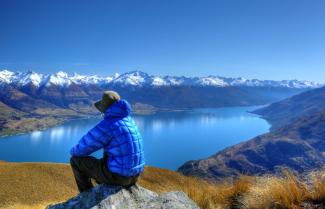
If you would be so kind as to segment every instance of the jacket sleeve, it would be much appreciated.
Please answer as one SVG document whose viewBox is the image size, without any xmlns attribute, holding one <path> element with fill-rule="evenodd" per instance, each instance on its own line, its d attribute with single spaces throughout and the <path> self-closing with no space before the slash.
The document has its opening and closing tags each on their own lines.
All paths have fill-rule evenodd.
<svg viewBox="0 0 325 209">
<path fill-rule="evenodd" d="M 108 132 L 108 124 L 103 120 L 93 128 L 85 135 L 79 140 L 78 144 L 73 147 L 70 151 L 71 156 L 78 156 L 80 157 L 87 156 L 96 151 L 102 148 L 108 144 L 111 139 L 111 137 Z"/>
</svg>

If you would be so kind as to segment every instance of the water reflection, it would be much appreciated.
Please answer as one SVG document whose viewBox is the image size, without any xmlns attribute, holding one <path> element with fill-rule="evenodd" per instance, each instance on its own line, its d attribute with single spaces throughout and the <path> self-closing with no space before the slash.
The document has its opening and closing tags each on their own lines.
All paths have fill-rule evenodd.
<svg viewBox="0 0 325 209">
<path fill-rule="evenodd" d="M 64 139 L 70 138 L 69 137 L 71 133 L 71 128 L 69 127 L 65 127 L 59 126 L 61 127 L 56 127 L 51 129 L 50 132 L 50 140 L 51 144 L 55 143 L 59 143 L 60 142 Z"/>
<path fill-rule="evenodd" d="M 135 121 L 139 128 L 144 140 L 146 160 L 147 164 L 170 169 L 176 169 L 187 160 L 204 158 L 209 156 L 224 148 L 268 131 L 269 125 L 266 121 L 247 112 L 255 108 L 253 107 L 233 107 L 231 108 L 205 109 L 198 109 L 193 111 L 181 112 L 162 112 L 151 115 L 134 115 Z M 74 120 L 66 123 L 43 131 L 37 131 L 22 135 L 5 137 L 0 140 L 0 160 L 17 161 L 39 161 L 62 162 L 68 162 L 70 156 L 69 152 L 71 147 L 76 144 L 83 135 L 100 121 L 102 118 L 90 118 L 92 119 Z M 102 153 L 99 152 L 94 155 L 100 157 Z"/>
<path fill-rule="evenodd" d="M 218 120 L 219 119 L 215 117 L 210 115 L 203 115 L 201 116 L 199 122 L 200 120 L 200 125 L 214 125 Z"/>
<path fill-rule="evenodd" d="M 161 120 L 153 120 L 151 125 L 151 129 L 155 132 L 159 132 L 164 128 L 163 125 L 163 121 Z"/>
<path fill-rule="evenodd" d="M 35 131 L 31 133 L 30 136 L 32 143 L 37 144 L 39 141 L 40 140 L 42 139 L 42 133 L 44 132 L 40 131 Z"/>
</svg>

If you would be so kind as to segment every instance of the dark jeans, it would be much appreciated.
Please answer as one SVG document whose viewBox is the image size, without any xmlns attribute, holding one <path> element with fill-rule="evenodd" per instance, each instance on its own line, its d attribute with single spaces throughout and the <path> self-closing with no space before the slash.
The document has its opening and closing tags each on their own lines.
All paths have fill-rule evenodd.
<svg viewBox="0 0 325 209">
<path fill-rule="evenodd" d="M 70 162 L 74 175 L 79 191 L 84 192 L 94 187 L 90 179 L 94 179 L 98 184 L 103 184 L 119 185 L 125 187 L 129 187 L 135 184 L 139 176 L 127 177 L 118 175 L 118 174 L 110 172 L 106 165 L 106 159 L 97 159 L 91 156 L 85 157 L 71 157 Z"/>
</svg>

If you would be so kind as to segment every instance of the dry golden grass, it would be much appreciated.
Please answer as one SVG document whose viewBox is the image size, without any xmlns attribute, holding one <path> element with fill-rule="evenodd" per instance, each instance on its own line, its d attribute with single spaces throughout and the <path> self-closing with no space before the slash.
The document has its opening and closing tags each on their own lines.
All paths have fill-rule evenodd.
<svg viewBox="0 0 325 209">
<path fill-rule="evenodd" d="M 321 202 L 325 202 L 325 172 L 315 172 L 310 174 L 312 183 L 311 184 L 311 188 L 310 192 L 309 197 L 312 201 Z"/>
<path fill-rule="evenodd" d="M 256 178 L 256 183 L 251 186 L 247 193 L 243 196 L 242 201 L 243 205 L 247 208 L 256 209 L 278 208 L 289 209 L 296 209 L 301 208 L 302 203 L 307 202 L 312 202 L 319 203 L 325 201 L 325 178 L 315 178 L 310 182 L 303 182 L 298 179 L 294 174 L 286 170 L 283 177 L 277 177 L 273 176 Z M 317 176 L 324 176 L 324 171 L 320 171 L 313 175 Z"/>
<path fill-rule="evenodd" d="M 300 204 L 304 200 L 306 192 L 305 187 L 301 185 L 294 179 L 288 178 L 290 179 L 284 179 L 276 177 L 267 177 L 257 180 L 256 184 L 254 184 L 243 198 L 243 203 L 249 208 L 255 209 L 270 208 L 273 206 L 283 206 L 283 208 L 295 208 L 295 205 Z"/>
<path fill-rule="evenodd" d="M 201 207 L 205 209 L 232 208 L 244 208 L 257 209 L 277 208 L 296 209 L 304 202 L 325 202 L 325 172 L 311 173 L 308 183 L 300 182 L 296 176 L 289 172 L 285 172 L 283 177 L 268 176 L 262 177 L 255 177 L 243 176 L 233 183 L 225 181 L 217 184 L 213 184 L 196 178 L 186 177 L 176 172 L 164 169 L 150 167 L 146 167 L 139 183 L 142 186 L 156 192 L 179 191 L 183 191 Z M 70 167 L 66 164 L 42 163 L 14 163 L 0 162 L 0 208 L 5 208 L 9 209 L 22 208 L 31 209 L 44 208 L 49 204 L 64 201 L 76 195 L 77 191 Z"/>
<path fill-rule="evenodd" d="M 194 178 L 190 177 L 186 177 L 176 172 L 164 169 L 157 168 L 151 167 L 146 167 L 145 171 L 141 177 L 139 184 L 144 187 L 156 192 L 180 191 L 184 191 L 196 202 L 203 206 L 210 204 L 207 194 L 212 193 L 217 193 L 216 187 L 215 187 L 207 182 Z"/>
<path fill-rule="evenodd" d="M 33 163 L 12 163 L 0 162 L 0 208 L 45 208 L 46 205 L 51 202 L 63 201 L 77 194 L 72 173 L 68 165 L 64 164 Z"/>
</svg>

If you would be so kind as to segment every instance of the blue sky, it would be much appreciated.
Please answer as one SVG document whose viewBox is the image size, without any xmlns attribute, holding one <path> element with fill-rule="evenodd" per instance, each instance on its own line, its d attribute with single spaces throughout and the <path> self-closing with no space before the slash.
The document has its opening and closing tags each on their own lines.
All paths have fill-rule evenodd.
<svg viewBox="0 0 325 209">
<path fill-rule="evenodd" d="M 109 75 L 115 72 L 124 72 L 134 70 L 139 70 L 158 75 L 215 75 L 279 80 L 297 78 L 325 82 L 325 1 L 321 0 L 133 0 L 91 0 L 87 1 L 81 0 L 38 0 L 0 0 L 0 68 L 24 71 L 29 70 L 50 73 L 62 70 L 73 73 Z"/>
</svg>

